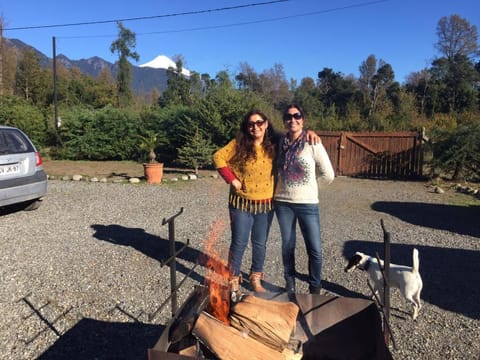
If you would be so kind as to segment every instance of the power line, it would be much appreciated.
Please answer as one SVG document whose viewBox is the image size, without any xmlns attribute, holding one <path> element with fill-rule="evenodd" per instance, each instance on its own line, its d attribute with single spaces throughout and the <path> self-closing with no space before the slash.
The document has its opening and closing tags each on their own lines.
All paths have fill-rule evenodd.
<svg viewBox="0 0 480 360">
<path fill-rule="evenodd" d="M 153 19 L 158 18 L 175 17 L 180 16 L 201 14 L 215 12 L 225 11 L 237 9 L 257 6 L 270 5 L 275 3 L 286 2 L 290 0 L 273 0 L 268 2 L 255 3 L 219 8 L 186 12 L 167 14 L 151 16 L 140 17 L 120 19 L 110 20 L 106 20 L 86 22 L 75 23 L 57 24 L 34 26 L 7 28 L 3 29 L 3 31 L 21 30 L 26 30 L 47 28 L 64 27 L 79 26 L 100 24 L 133 21 Z"/>
<path fill-rule="evenodd" d="M 156 31 L 157 32 L 139 33 L 135 35 L 161 34 L 170 33 L 187 32 L 191 31 L 208 30 L 231 27 L 248 25 L 261 23 L 281 21 L 293 18 L 305 17 L 310 16 L 327 13 L 339 11 L 348 9 L 368 6 L 389 1 L 390 0 L 378 0 L 356 4 L 340 7 L 305 13 L 291 15 L 280 17 L 265 19 L 242 22 L 220 25 L 216 25 L 200 27 L 174 30 Z"/>
<path fill-rule="evenodd" d="M 377 0 L 349 5 L 341 7 L 337 7 L 323 10 L 298 14 L 294 14 L 280 17 L 256 20 L 219 25 L 214 25 L 199 27 L 171 30 L 140 33 L 136 33 L 136 36 L 160 34 L 176 33 L 185 32 L 217 29 L 256 24 L 260 23 L 273 22 L 295 18 L 312 16 L 322 14 L 356 8 L 369 6 L 389 1 L 391 0 Z M 116 34 L 112 35 L 91 35 L 84 36 L 82 35 L 76 36 L 58 37 L 63 39 L 90 38 L 113 37 L 118 35 Z"/>
</svg>

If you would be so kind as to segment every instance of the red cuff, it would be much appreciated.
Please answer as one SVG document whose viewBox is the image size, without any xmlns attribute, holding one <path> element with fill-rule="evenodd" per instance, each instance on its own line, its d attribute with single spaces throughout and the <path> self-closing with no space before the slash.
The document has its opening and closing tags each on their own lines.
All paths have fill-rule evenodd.
<svg viewBox="0 0 480 360">
<path fill-rule="evenodd" d="M 235 175 L 229 167 L 221 167 L 223 168 L 218 168 L 217 170 L 222 177 L 228 184 L 232 183 L 232 181 L 236 179 L 236 177 Z"/>
</svg>

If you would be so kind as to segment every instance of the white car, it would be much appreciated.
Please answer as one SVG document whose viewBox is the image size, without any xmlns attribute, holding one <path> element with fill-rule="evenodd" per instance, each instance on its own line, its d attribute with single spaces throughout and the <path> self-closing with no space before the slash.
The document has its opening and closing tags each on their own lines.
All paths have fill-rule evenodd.
<svg viewBox="0 0 480 360">
<path fill-rule="evenodd" d="M 25 210 L 34 210 L 39 207 L 43 198 L 47 192 L 47 177 L 42 165 L 43 161 L 39 153 L 28 137 L 19 128 L 4 126 L 0 126 L 0 208 L 15 204 Z"/>
</svg>

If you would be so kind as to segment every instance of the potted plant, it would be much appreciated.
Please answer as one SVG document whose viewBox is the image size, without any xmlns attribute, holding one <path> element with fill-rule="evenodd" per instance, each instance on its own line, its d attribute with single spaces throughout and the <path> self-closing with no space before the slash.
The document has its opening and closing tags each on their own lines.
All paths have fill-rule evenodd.
<svg viewBox="0 0 480 360">
<path fill-rule="evenodd" d="M 152 184 L 157 184 L 161 183 L 163 175 L 163 163 L 156 161 L 156 157 L 155 148 L 163 142 L 163 138 L 159 134 L 149 131 L 144 135 L 140 135 L 140 149 L 147 151 L 148 162 L 143 164 L 144 169 L 144 173 L 147 183 Z"/>
</svg>

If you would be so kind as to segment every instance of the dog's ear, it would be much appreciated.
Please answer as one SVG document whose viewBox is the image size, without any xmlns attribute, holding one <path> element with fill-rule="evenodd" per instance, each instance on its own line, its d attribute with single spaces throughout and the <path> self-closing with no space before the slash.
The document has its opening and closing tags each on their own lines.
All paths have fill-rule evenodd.
<svg viewBox="0 0 480 360">
<path fill-rule="evenodd" d="M 347 265 L 344 270 L 346 272 L 353 271 L 360 263 L 362 259 L 362 256 L 357 253 L 351 257 Z"/>
</svg>

